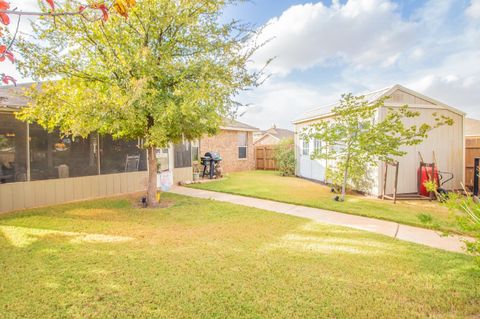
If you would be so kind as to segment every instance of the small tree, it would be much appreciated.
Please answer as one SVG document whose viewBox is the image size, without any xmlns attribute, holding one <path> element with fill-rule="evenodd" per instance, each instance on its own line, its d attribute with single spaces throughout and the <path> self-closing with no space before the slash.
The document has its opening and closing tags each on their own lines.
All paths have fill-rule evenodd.
<svg viewBox="0 0 480 319">
<path fill-rule="evenodd" d="M 384 119 L 378 122 L 375 118 L 379 109 L 384 106 L 384 102 L 388 97 L 382 98 L 373 103 L 366 101 L 363 96 L 354 96 L 350 94 L 343 94 L 339 105 L 333 108 L 331 118 L 319 122 L 307 128 L 302 134 L 302 138 L 310 140 L 316 139 L 322 142 L 322 148 L 315 150 L 311 158 L 328 159 L 336 163 L 328 167 L 327 176 L 336 184 L 341 186 L 341 194 L 340 201 L 344 200 L 347 187 L 352 187 L 358 189 L 364 187 L 369 184 L 369 172 L 371 167 L 382 161 L 392 161 L 394 157 L 401 157 L 407 153 L 401 150 L 401 146 L 415 145 L 420 143 L 426 138 L 429 131 L 444 124 L 452 125 L 453 121 L 447 117 L 434 115 L 434 125 L 427 124 L 407 126 L 401 121 L 406 118 L 414 118 L 419 116 L 419 112 L 410 110 L 406 105 L 395 110 L 390 108 Z"/>
<path fill-rule="evenodd" d="M 294 141 L 292 137 L 288 139 L 282 139 L 275 149 L 274 157 L 276 162 L 277 169 L 282 176 L 293 176 L 295 173 L 295 160 L 294 145 Z"/>
</svg>

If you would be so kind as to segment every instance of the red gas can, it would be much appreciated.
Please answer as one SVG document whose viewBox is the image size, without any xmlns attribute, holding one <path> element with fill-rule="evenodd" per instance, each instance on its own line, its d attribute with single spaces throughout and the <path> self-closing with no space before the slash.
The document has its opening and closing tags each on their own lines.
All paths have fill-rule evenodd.
<svg viewBox="0 0 480 319">
<path fill-rule="evenodd" d="M 425 166 L 421 166 L 418 170 L 418 178 L 420 181 L 419 190 L 419 194 L 423 196 L 430 196 L 430 194 L 427 190 L 424 184 L 426 182 L 433 176 L 434 181 L 436 182 L 437 186 L 439 186 L 439 176 L 437 168 L 435 168 L 433 175 L 432 172 L 432 167 Z"/>
</svg>

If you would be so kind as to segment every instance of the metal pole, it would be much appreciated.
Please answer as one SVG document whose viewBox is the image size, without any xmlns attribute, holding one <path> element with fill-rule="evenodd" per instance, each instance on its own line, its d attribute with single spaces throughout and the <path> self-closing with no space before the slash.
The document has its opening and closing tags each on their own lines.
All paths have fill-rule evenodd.
<svg viewBox="0 0 480 319">
<path fill-rule="evenodd" d="M 100 175 L 101 175 L 101 166 L 100 149 L 100 136 L 98 132 L 97 133 L 97 174 Z"/>
<path fill-rule="evenodd" d="M 29 181 L 31 180 L 31 176 L 30 157 L 30 133 L 29 124 L 27 121 L 26 126 L 26 180 Z"/>
<path fill-rule="evenodd" d="M 385 164 L 384 179 L 383 183 L 382 200 L 386 199 L 385 198 L 387 185 L 388 167 L 388 162 L 385 162 Z"/>
<path fill-rule="evenodd" d="M 480 158 L 478 157 L 474 159 L 474 189 L 473 194 L 476 196 L 478 196 L 479 190 L 479 184 L 480 168 L 479 170 L 480 162 Z"/>
</svg>

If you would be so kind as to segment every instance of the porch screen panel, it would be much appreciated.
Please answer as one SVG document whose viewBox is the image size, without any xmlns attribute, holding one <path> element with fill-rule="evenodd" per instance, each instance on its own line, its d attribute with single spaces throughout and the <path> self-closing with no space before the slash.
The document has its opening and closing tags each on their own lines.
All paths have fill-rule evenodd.
<svg viewBox="0 0 480 319">
<path fill-rule="evenodd" d="M 96 133 L 85 138 L 68 136 L 61 134 L 57 129 L 50 134 L 37 124 L 30 124 L 30 162 L 31 180 L 40 180 L 62 178 L 77 177 L 94 175 L 98 174 L 97 160 Z"/>
<path fill-rule="evenodd" d="M 16 119 L 14 115 L 10 113 L 0 113 L 0 183 L 6 183 L 26 181 L 27 175 L 27 124 Z"/>
<path fill-rule="evenodd" d="M 126 169 L 127 157 L 139 156 L 139 160 L 138 171 L 147 171 L 147 166 L 146 151 L 138 146 L 138 140 L 129 140 L 113 139 L 110 135 L 100 136 L 100 144 L 101 174 L 108 174 L 125 172 Z"/>
<path fill-rule="evenodd" d="M 174 145 L 174 168 L 180 168 L 191 167 L 192 165 L 192 148 L 190 144 L 190 143 L 180 143 Z"/>
</svg>

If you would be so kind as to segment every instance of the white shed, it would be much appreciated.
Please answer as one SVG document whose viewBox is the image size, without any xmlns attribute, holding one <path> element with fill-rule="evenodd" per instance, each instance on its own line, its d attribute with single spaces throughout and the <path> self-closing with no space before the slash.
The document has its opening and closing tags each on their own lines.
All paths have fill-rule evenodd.
<svg viewBox="0 0 480 319">
<path fill-rule="evenodd" d="M 419 151 L 426 162 L 433 162 L 433 151 L 435 155 L 439 171 L 453 173 L 453 179 L 442 186 L 447 189 L 459 189 L 464 180 L 464 165 L 465 161 L 464 146 L 464 121 L 465 113 L 452 107 L 399 85 L 395 85 L 384 89 L 364 94 L 366 100 L 372 103 L 385 96 L 389 97 L 385 102 L 385 106 L 380 109 L 377 114 L 377 120 L 382 120 L 386 113 L 388 108 L 396 108 L 406 105 L 420 112 L 420 116 L 412 119 L 406 119 L 405 125 L 420 125 L 424 123 L 434 123 L 433 113 L 442 114 L 453 119 L 454 123 L 451 127 L 446 125 L 429 132 L 428 138 L 418 145 L 405 147 L 407 154 L 403 157 L 398 159 L 399 167 L 398 194 L 416 193 L 418 188 L 417 171 L 420 162 Z M 321 141 L 302 141 L 300 135 L 303 129 L 319 121 L 331 119 L 333 115 L 331 110 L 338 104 L 334 104 L 329 106 L 312 109 L 293 122 L 295 126 L 295 150 L 297 163 L 296 174 L 301 177 L 326 182 L 325 172 L 328 166 L 334 164 L 326 160 L 312 160 L 310 156 L 316 147 L 321 147 Z M 371 195 L 380 196 L 383 188 L 384 166 L 382 162 L 371 171 L 374 182 L 370 191 Z M 394 173 L 390 168 L 387 185 L 387 193 L 393 193 Z"/>
</svg>

